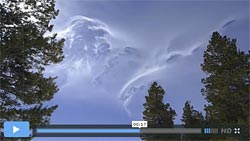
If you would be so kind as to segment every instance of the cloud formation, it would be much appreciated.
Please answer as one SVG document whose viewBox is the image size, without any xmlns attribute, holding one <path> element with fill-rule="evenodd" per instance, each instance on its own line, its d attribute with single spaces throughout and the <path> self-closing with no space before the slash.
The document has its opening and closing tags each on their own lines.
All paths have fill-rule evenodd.
<svg viewBox="0 0 250 141">
<path fill-rule="evenodd" d="M 108 26 L 98 20 L 82 16 L 74 16 L 69 20 L 65 29 L 59 33 L 59 38 L 65 38 L 64 54 L 65 58 L 62 63 L 50 66 L 46 69 L 46 75 L 58 76 L 57 83 L 59 87 L 59 91 L 55 98 L 55 102 L 60 101 L 60 106 L 56 114 L 60 112 L 60 108 L 67 109 L 74 106 L 84 105 L 84 103 L 89 103 L 88 109 L 81 109 L 84 111 L 92 109 L 96 109 L 96 107 L 100 107 L 98 113 L 102 113 L 105 108 L 103 101 L 107 101 L 116 105 L 120 108 L 114 110 L 122 115 L 124 109 L 117 95 L 119 89 L 123 84 L 130 77 L 140 64 L 140 58 L 141 58 L 139 50 L 133 47 L 125 46 L 114 46 L 110 41 L 110 37 L 114 40 L 122 40 L 112 36 L 114 36 Z M 71 114 L 76 115 L 81 114 L 78 112 Z M 107 108 L 113 105 L 106 105 Z M 79 117 L 75 120 L 80 120 Z"/>
<path fill-rule="evenodd" d="M 207 42 L 211 33 L 216 30 L 225 30 L 230 25 L 237 21 L 235 20 L 230 20 L 208 31 L 195 34 L 192 36 L 188 36 L 191 32 L 183 32 L 185 33 L 175 35 L 166 45 L 158 48 L 150 48 L 151 55 L 147 56 L 144 55 L 145 51 L 143 48 L 138 48 L 125 44 L 118 46 L 113 41 L 122 41 L 123 39 L 118 38 L 112 28 L 111 28 L 102 21 L 82 16 L 75 16 L 70 18 L 66 25 L 66 28 L 59 33 L 59 37 L 66 39 L 64 50 L 65 58 L 62 63 L 48 67 L 47 72 L 48 75 L 58 75 L 57 83 L 60 90 L 58 95 L 59 99 L 70 100 L 68 103 L 73 103 L 77 101 L 81 102 L 88 101 L 96 101 L 90 105 L 100 106 L 102 102 L 98 103 L 99 99 L 111 101 L 120 106 L 120 112 L 125 110 L 131 119 L 141 118 L 142 106 L 144 102 L 144 97 L 147 93 L 147 90 L 153 81 L 161 81 L 164 86 L 166 81 L 175 75 L 182 75 L 184 72 L 174 70 L 191 66 L 190 64 L 182 64 L 187 60 L 191 60 L 193 55 L 201 57 Z M 195 66 L 199 69 L 199 63 L 196 59 Z M 171 80 L 173 84 L 180 80 Z M 169 91 L 173 91 L 171 87 Z M 89 109 L 94 108 L 90 106 Z"/>
</svg>

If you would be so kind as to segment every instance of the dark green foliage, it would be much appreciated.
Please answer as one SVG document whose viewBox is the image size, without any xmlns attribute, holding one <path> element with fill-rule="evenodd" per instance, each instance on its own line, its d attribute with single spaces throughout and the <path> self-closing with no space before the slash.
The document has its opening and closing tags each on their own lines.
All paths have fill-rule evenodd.
<svg viewBox="0 0 250 141">
<path fill-rule="evenodd" d="M 62 49 L 64 40 L 57 40 L 56 35 L 46 36 L 45 34 L 51 31 L 53 26 L 49 22 L 57 16 L 59 11 L 55 9 L 55 0 L 4 0 L 0 3 L 1 23 L 1 32 L 0 36 L 1 40 L 0 53 L 0 62 L 1 66 L 0 71 L 0 121 L 9 120 L 28 120 L 31 124 L 31 128 L 37 125 L 44 125 L 49 123 L 50 116 L 57 107 L 57 105 L 53 106 L 45 106 L 43 103 L 52 99 L 54 95 L 58 90 L 58 89 L 54 81 L 57 78 L 49 77 L 45 77 L 43 73 L 45 66 L 51 64 L 61 62 L 63 58 L 63 53 Z M 0 123 L 0 128 L 3 126 Z"/>
<path fill-rule="evenodd" d="M 249 109 L 249 96 L 250 98 L 249 86 L 250 74 L 249 76 L 250 60 L 250 54 L 239 50 L 236 45 L 236 39 L 231 39 L 225 36 L 221 36 L 218 32 L 214 32 L 209 42 L 207 49 L 204 53 L 204 61 L 201 65 L 203 71 L 207 74 L 206 78 L 202 79 L 202 83 L 206 86 L 202 89 L 202 93 L 205 97 L 209 104 L 205 106 L 206 115 L 206 119 L 209 124 L 234 124 L 249 125 L 250 114 Z"/>
<path fill-rule="evenodd" d="M 144 97 L 146 98 L 146 102 L 144 105 L 145 111 L 144 109 L 143 116 L 144 114 L 143 119 L 146 121 L 148 121 L 148 127 L 153 128 L 169 128 L 173 127 L 174 123 L 174 121 L 173 121 L 176 115 L 176 111 L 171 108 L 169 103 L 165 104 L 164 105 L 163 100 L 165 93 L 165 92 L 163 88 L 156 83 L 158 82 L 153 82 L 153 83 L 148 91 L 148 96 Z M 166 137 L 154 136 L 145 136 L 141 139 L 147 140 L 164 139 L 166 139 Z"/>
<path fill-rule="evenodd" d="M 190 105 L 191 102 L 190 101 L 186 101 L 185 106 L 183 109 L 183 112 L 182 119 L 181 119 L 184 124 L 184 127 L 201 127 L 204 123 L 204 118 L 201 112 L 200 112 L 196 110 L 194 110 L 193 106 Z"/>
<path fill-rule="evenodd" d="M 225 36 L 223 38 L 218 32 L 214 32 L 208 46 L 206 51 L 204 53 L 204 63 L 200 66 L 202 66 L 202 70 L 208 74 L 207 78 L 202 79 L 202 83 L 205 83 L 205 88 L 202 89 L 202 93 L 206 98 L 209 103 L 205 109 L 207 113 L 207 120 L 213 123 L 220 123 L 225 124 L 229 123 L 242 124 L 248 124 L 249 118 L 249 95 L 250 97 L 249 88 L 249 82 L 250 74 L 249 76 L 250 60 L 250 55 L 243 52 L 237 49 L 236 44 L 236 39 L 230 39 Z"/>
<path fill-rule="evenodd" d="M 204 118 L 201 112 L 200 112 L 196 110 L 195 111 L 192 105 L 191 107 L 190 101 L 186 101 L 185 104 L 184 109 L 183 107 L 183 112 L 182 119 L 181 119 L 184 124 L 184 127 L 187 128 L 199 128 L 204 126 L 205 122 Z M 183 135 L 183 139 L 188 140 L 205 140 L 206 138 L 198 136 L 190 135 Z"/>
</svg>

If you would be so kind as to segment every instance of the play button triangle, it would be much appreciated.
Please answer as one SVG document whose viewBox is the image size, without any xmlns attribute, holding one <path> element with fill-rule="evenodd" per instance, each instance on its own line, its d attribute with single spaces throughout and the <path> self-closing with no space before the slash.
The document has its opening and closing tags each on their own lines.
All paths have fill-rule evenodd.
<svg viewBox="0 0 250 141">
<path fill-rule="evenodd" d="M 14 126 L 13 127 L 13 134 L 19 131 L 20 129 L 18 127 Z"/>
</svg>

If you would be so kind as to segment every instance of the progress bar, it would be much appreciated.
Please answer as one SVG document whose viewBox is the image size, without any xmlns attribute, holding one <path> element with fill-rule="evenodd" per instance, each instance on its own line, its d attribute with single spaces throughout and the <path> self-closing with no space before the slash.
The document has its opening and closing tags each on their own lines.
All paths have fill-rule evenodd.
<svg viewBox="0 0 250 141">
<path fill-rule="evenodd" d="M 201 135 L 202 133 L 202 128 L 133 128 L 130 126 L 107 126 L 106 128 L 102 126 L 101 127 L 97 126 L 91 127 L 85 127 L 77 126 L 77 128 L 73 126 L 62 126 L 64 127 L 56 126 L 49 126 L 45 127 L 39 127 L 33 130 L 33 135 L 37 137 L 139 137 L 143 135 L 149 134 L 154 135 L 154 134 L 165 135 L 170 135 L 191 134 L 197 134 Z"/>
<path fill-rule="evenodd" d="M 202 133 L 202 129 L 200 128 L 143 128 L 139 131 L 142 131 L 139 133 L 144 134 L 200 134 Z"/>
<path fill-rule="evenodd" d="M 116 133 L 140 133 L 140 129 L 38 129 L 40 128 L 36 129 L 36 133 L 38 134 L 43 133 L 49 134 L 60 133 L 89 133 L 93 134 L 100 133 L 113 133 L 111 134 Z"/>
</svg>

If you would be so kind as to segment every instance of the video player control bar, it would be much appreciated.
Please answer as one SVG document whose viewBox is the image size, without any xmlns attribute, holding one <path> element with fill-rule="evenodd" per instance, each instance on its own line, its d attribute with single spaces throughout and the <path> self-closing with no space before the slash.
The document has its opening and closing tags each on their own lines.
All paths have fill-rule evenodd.
<svg viewBox="0 0 250 141">
<path fill-rule="evenodd" d="M 29 122 L 15 121 L 8 121 L 4 123 L 4 128 L 3 132 L 4 137 L 11 138 L 22 137 L 26 138 L 31 137 L 139 137 L 148 135 L 153 136 L 182 136 L 188 134 L 194 136 L 239 136 L 244 135 L 244 133 L 249 131 L 249 126 L 243 126 L 221 127 L 209 127 L 189 128 L 185 128 L 181 125 L 175 125 L 174 128 L 151 128 L 145 127 L 148 125 L 143 122 L 134 122 L 134 127 L 130 125 L 54 125 L 38 126 L 32 129 L 29 126 Z"/>
</svg>

